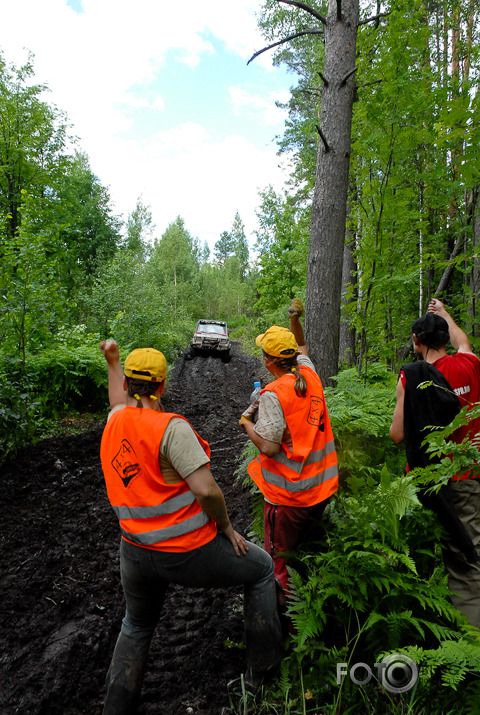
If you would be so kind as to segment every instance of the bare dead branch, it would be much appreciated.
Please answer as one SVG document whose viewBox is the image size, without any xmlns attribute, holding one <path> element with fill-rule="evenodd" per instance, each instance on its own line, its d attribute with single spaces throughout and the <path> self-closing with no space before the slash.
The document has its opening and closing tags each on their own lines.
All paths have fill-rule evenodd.
<svg viewBox="0 0 480 715">
<path fill-rule="evenodd" d="M 329 152 L 330 150 L 330 148 L 326 139 L 321 129 L 318 125 L 315 125 L 318 133 L 320 137 L 322 140 L 325 150 L 325 152 Z"/>
<path fill-rule="evenodd" d="M 328 81 L 320 71 L 319 70 L 318 74 L 322 81 L 326 88 L 327 87 L 329 86 L 329 82 Z"/>
<path fill-rule="evenodd" d="M 351 76 L 357 72 L 358 68 L 359 67 L 354 67 L 351 71 L 347 73 L 341 81 L 340 84 L 341 87 L 346 85 L 346 83 Z"/>
<path fill-rule="evenodd" d="M 447 287 L 454 270 L 455 266 L 455 259 L 460 255 L 463 244 L 463 235 L 459 235 L 456 240 L 454 247 L 448 260 L 448 264 L 444 271 L 442 275 L 439 283 L 436 290 L 432 295 L 438 295 L 442 293 Z"/>
<path fill-rule="evenodd" d="M 305 3 L 298 0 L 278 0 L 278 2 L 282 2 L 285 4 L 292 5 L 304 10 L 313 16 L 325 25 L 327 24 L 327 19 L 315 10 Z"/>
<path fill-rule="evenodd" d="M 296 91 L 300 94 L 304 94 L 311 95 L 320 96 L 321 93 L 319 88 L 317 87 L 306 87 L 302 88 L 297 88 Z"/>
<path fill-rule="evenodd" d="M 381 79 L 380 79 L 360 85 L 357 88 L 357 90 L 359 90 L 365 87 L 371 86 L 382 82 L 383 80 Z"/>
<path fill-rule="evenodd" d="M 280 41 L 268 46 L 257 52 L 251 57 L 247 63 L 247 66 L 257 57 L 261 54 L 275 47 L 285 43 L 300 36 L 311 34 L 323 34 L 323 29 L 311 29 L 309 30 L 304 30 L 287 37 Z"/>
<path fill-rule="evenodd" d="M 389 16 L 392 13 L 388 12 L 384 12 L 386 13 L 380 13 L 376 15 L 364 20 L 360 20 L 358 23 L 358 26 L 366 24 L 380 19 L 380 18 Z"/>
</svg>

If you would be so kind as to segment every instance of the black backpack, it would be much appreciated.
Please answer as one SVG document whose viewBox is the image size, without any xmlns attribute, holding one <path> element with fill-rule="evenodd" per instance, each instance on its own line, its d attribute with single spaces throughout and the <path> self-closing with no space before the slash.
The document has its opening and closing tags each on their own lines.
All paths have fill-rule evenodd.
<svg viewBox="0 0 480 715">
<path fill-rule="evenodd" d="M 424 467 L 432 463 L 433 459 L 421 444 L 430 430 L 427 427 L 443 427 L 450 424 L 462 407 L 450 384 L 441 372 L 432 365 L 422 360 L 418 362 L 403 365 L 402 369 L 406 377 L 404 411 L 404 423 L 405 445 L 408 464 L 411 470 L 416 467 Z M 426 388 L 419 388 L 420 383 L 431 382 Z"/>
<path fill-rule="evenodd" d="M 420 361 L 401 366 L 406 378 L 404 406 L 404 437 L 408 468 L 423 467 L 439 461 L 427 452 L 422 443 L 428 433 L 432 431 L 429 427 L 443 427 L 450 424 L 461 408 L 460 402 L 448 381 L 440 371 L 432 365 L 424 361 Z M 470 537 L 452 505 L 449 487 L 443 484 L 438 492 L 429 492 L 428 485 L 417 493 L 423 506 L 435 512 L 439 521 L 449 534 L 453 544 L 464 553 L 467 560 L 472 563 L 480 560 Z M 423 382 L 432 383 L 423 388 L 418 387 Z"/>
</svg>

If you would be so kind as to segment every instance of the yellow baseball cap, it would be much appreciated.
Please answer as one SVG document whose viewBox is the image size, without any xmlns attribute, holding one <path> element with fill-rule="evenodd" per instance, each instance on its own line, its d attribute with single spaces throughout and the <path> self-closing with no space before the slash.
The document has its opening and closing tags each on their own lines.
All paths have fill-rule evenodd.
<svg viewBox="0 0 480 715">
<path fill-rule="evenodd" d="M 265 353 L 274 357 L 290 357 L 298 352 L 298 345 L 292 332 L 286 328 L 277 326 L 272 326 L 267 331 L 256 338 L 256 344 L 262 348 Z"/>
<path fill-rule="evenodd" d="M 124 368 L 124 372 L 127 377 L 144 380 L 157 382 L 161 382 L 166 378 L 167 368 L 166 360 L 163 354 L 157 350 L 152 348 L 140 348 L 132 351 L 125 360 Z"/>
</svg>

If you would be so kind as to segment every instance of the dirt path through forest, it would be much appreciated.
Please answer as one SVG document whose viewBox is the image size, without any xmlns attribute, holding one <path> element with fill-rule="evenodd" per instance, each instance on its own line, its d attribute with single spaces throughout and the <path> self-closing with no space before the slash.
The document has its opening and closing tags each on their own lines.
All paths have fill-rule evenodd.
<svg viewBox="0 0 480 715">
<path fill-rule="evenodd" d="M 4 715 L 20 714 L 65 715 L 101 714 L 105 675 L 123 615 L 124 603 L 119 578 L 118 555 L 118 523 L 108 503 L 98 454 L 103 424 L 87 433 L 62 439 L 48 439 L 22 451 L 14 461 L 2 467 L 2 504 L 0 564 L 1 601 L 0 712 Z M 151 648 L 138 715 L 218 715 L 230 712 L 227 685 L 244 669 L 244 650 L 226 647 L 226 641 L 241 642 L 243 631 L 240 590 L 208 590 L 171 587 Z M 232 522 L 237 530 L 247 532 L 251 522 L 249 492 L 234 484 L 233 474 L 247 437 L 238 427 L 238 417 L 247 405 L 254 381 L 262 373 L 259 361 L 242 353 L 234 342 L 230 364 L 212 356 L 185 360 L 181 357 L 172 372 L 164 399 L 165 409 L 183 414 L 212 447 L 212 471 L 224 492 Z"/>
</svg>

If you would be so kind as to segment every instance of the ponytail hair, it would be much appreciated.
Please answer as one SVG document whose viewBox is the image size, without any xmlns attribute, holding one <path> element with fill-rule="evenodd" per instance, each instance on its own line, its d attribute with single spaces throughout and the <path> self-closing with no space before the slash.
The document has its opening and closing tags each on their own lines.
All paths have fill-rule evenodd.
<svg viewBox="0 0 480 715">
<path fill-rule="evenodd" d="M 127 387 L 127 392 L 129 396 L 137 400 L 137 407 L 142 408 L 141 396 L 146 396 L 155 401 L 155 407 L 157 411 L 164 412 L 164 408 L 159 398 L 157 398 L 154 394 L 162 382 L 155 382 L 147 380 L 128 377 L 126 377 Z"/>
<path fill-rule="evenodd" d="M 290 357 L 277 357 L 269 355 L 263 351 L 264 355 L 272 362 L 287 374 L 292 372 L 295 376 L 294 389 L 298 397 L 305 397 L 308 387 L 306 378 L 301 372 L 297 363 L 297 353 Z"/>
</svg>

